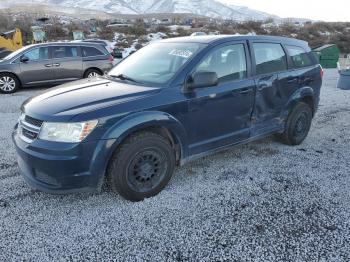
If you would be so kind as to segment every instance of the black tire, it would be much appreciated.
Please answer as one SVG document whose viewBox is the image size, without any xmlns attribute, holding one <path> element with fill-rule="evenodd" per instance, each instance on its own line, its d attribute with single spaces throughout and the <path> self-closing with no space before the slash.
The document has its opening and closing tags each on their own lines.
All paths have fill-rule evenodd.
<svg viewBox="0 0 350 262">
<path fill-rule="evenodd" d="M 93 77 L 100 76 L 102 75 L 101 71 L 97 69 L 88 69 L 84 74 L 84 78 L 89 78 Z"/>
<path fill-rule="evenodd" d="M 6 94 L 8 94 L 16 92 L 19 88 L 20 87 L 20 83 L 17 77 L 14 75 L 10 73 L 0 73 L 0 92 Z"/>
<path fill-rule="evenodd" d="M 311 126 L 312 118 L 312 111 L 309 105 L 300 101 L 293 109 L 289 115 L 286 122 L 284 131 L 282 134 L 278 134 L 277 137 L 284 143 L 288 145 L 299 145 L 304 141 L 307 136 Z"/>
<path fill-rule="evenodd" d="M 113 190 L 118 192 L 123 197 L 128 200 L 135 201 L 139 201 L 157 195 L 169 182 L 173 174 L 175 166 L 175 153 L 169 142 L 163 137 L 157 134 L 150 132 L 140 132 L 127 139 L 115 152 L 109 164 L 107 175 L 107 181 Z"/>
</svg>

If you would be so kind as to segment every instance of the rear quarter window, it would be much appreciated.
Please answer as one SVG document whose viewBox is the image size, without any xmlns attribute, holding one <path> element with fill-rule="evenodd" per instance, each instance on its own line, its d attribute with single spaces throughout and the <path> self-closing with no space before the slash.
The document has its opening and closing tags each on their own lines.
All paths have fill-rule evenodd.
<svg viewBox="0 0 350 262">
<path fill-rule="evenodd" d="M 287 45 L 286 48 L 293 63 L 294 67 L 298 68 L 307 67 L 313 65 L 313 62 L 309 54 L 302 48 L 297 46 L 293 46 Z"/>
<path fill-rule="evenodd" d="M 287 60 L 286 55 L 281 45 L 277 43 L 253 43 L 253 47 L 256 65 L 256 72 L 258 75 L 263 74 L 267 74 L 287 70 Z"/>
<path fill-rule="evenodd" d="M 53 47 L 52 48 L 53 58 L 69 58 L 78 57 L 78 48 L 75 46 L 55 46 Z"/>
<path fill-rule="evenodd" d="M 83 45 L 82 50 L 83 57 L 90 57 L 94 56 L 105 55 L 103 52 L 98 49 L 94 47 L 88 47 L 84 46 Z"/>
</svg>

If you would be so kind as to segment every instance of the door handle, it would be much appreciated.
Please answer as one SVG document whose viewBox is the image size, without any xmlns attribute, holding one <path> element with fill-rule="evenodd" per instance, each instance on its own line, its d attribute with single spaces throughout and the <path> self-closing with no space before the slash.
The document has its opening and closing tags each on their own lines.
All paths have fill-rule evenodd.
<svg viewBox="0 0 350 262">
<path fill-rule="evenodd" d="M 248 88 L 246 89 L 244 89 L 239 92 L 241 94 L 247 94 L 253 91 L 251 90 L 253 89 Z"/>
<path fill-rule="evenodd" d="M 266 84 L 260 84 L 258 88 L 258 91 L 261 91 L 268 87 L 268 85 Z"/>
<path fill-rule="evenodd" d="M 288 78 L 287 83 L 291 84 L 294 83 L 298 82 L 298 78 L 297 77 L 293 78 L 291 77 L 292 78 Z"/>
<path fill-rule="evenodd" d="M 60 63 L 55 63 L 53 64 L 55 67 L 59 67 L 60 65 Z"/>
<path fill-rule="evenodd" d="M 52 67 L 52 64 L 45 64 L 45 67 Z"/>
</svg>

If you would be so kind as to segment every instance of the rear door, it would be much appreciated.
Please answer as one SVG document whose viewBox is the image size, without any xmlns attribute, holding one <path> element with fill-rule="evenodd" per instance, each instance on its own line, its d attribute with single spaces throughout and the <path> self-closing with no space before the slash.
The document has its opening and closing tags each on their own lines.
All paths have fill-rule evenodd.
<svg viewBox="0 0 350 262">
<path fill-rule="evenodd" d="M 24 53 L 21 57 L 27 57 L 29 61 L 25 62 L 20 62 L 20 79 L 23 85 L 28 85 L 41 84 L 53 81 L 54 76 L 53 75 L 52 62 L 49 51 L 49 47 L 45 46 L 36 47 L 29 50 Z"/>
<path fill-rule="evenodd" d="M 268 42 L 257 42 L 251 41 L 250 44 L 252 48 L 252 56 L 253 64 L 255 64 L 255 82 L 257 87 L 256 92 L 256 97 L 253 116 L 252 136 L 267 133 L 280 128 L 282 123 L 280 116 L 289 94 L 289 92 L 284 88 L 285 74 L 288 73 L 288 68 L 287 57 L 282 45 L 278 43 Z"/>
<path fill-rule="evenodd" d="M 311 52 L 310 48 L 306 47 L 297 46 L 291 45 L 285 45 L 285 48 L 290 58 L 293 69 L 290 73 L 285 76 L 285 85 L 289 91 L 290 96 L 296 89 L 306 86 L 309 86 L 313 88 L 315 93 L 315 97 L 319 97 L 319 91 L 322 81 L 318 64 Z"/>
<path fill-rule="evenodd" d="M 54 77 L 56 81 L 69 81 L 79 79 L 83 77 L 82 59 L 79 48 L 78 46 L 74 46 L 66 45 L 68 46 L 60 45 L 58 46 L 51 46 L 52 60 L 53 67 Z"/>
</svg>

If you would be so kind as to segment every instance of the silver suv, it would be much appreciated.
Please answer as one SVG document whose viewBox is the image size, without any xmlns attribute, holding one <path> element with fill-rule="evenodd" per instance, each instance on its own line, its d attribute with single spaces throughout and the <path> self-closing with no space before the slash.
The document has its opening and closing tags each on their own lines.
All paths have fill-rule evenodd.
<svg viewBox="0 0 350 262">
<path fill-rule="evenodd" d="M 83 78 L 87 78 L 101 75 L 110 70 L 113 66 L 113 58 L 109 52 L 102 45 L 93 43 L 45 43 L 27 46 L 10 54 L 0 61 L 0 92 L 5 93 L 11 93 L 15 92 L 21 87 L 43 85 L 54 85 Z"/>
</svg>

